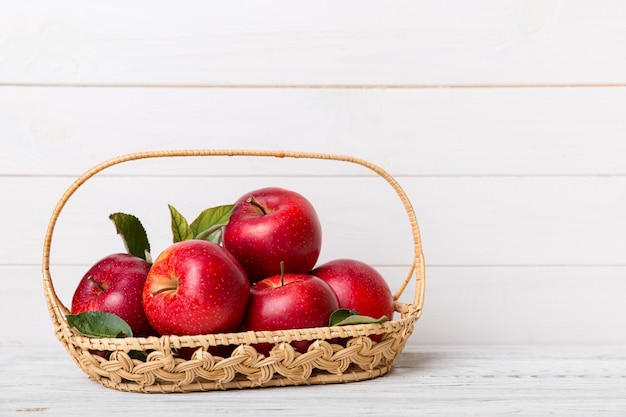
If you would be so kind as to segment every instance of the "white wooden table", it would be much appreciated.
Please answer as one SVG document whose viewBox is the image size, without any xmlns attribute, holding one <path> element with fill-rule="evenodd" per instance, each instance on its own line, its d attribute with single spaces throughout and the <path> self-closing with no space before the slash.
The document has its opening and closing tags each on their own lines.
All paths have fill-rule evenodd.
<svg viewBox="0 0 626 417">
<path fill-rule="evenodd" d="M 399 358 L 390 374 L 370 381 L 335 385 L 254 389 L 183 394 L 140 394 L 120 392 L 103 387 L 87 378 L 73 363 L 60 345 L 43 346 L 0 346 L 0 416 L 93 416 L 119 414 L 126 416 L 228 416 L 232 415 L 261 416 L 313 415 L 318 416 L 440 416 L 471 415 L 484 416 L 501 415 L 626 416 L 626 346 L 408 346 Z"/>
</svg>

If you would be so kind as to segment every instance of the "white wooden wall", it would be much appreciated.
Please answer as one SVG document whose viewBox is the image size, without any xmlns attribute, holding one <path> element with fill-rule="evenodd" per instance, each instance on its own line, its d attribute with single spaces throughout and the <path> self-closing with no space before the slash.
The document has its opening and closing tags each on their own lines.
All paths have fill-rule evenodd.
<svg viewBox="0 0 626 417">
<path fill-rule="evenodd" d="M 51 211 L 65 189 L 85 170 L 110 157 L 141 150 L 184 148 L 280 149 L 348 154 L 376 162 L 396 177 L 411 199 L 420 222 L 427 265 L 426 305 L 410 344 L 626 343 L 626 10 L 624 1 L 541 0 L 413 1 L 192 1 L 167 2 L 3 0 L 0 6 L 0 313 L 5 319 L 0 344 L 54 344 L 43 296 L 40 271 L 43 237 Z M 372 262 L 396 289 L 410 262 L 410 231 L 401 207 L 388 186 L 369 173 L 340 164 L 300 163 L 279 160 L 205 159 L 136 163 L 112 169 L 86 184 L 70 201 L 54 234 L 52 275 L 63 299 L 69 305 L 73 288 L 88 265 L 108 253 L 123 249 L 107 216 L 112 211 L 129 211 L 144 219 L 156 253 L 169 243 L 167 202 L 190 216 L 211 205 L 229 202 L 243 192 L 266 185 L 288 186 L 312 198 L 324 222 L 323 259 L 350 256 Z"/>
</svg>

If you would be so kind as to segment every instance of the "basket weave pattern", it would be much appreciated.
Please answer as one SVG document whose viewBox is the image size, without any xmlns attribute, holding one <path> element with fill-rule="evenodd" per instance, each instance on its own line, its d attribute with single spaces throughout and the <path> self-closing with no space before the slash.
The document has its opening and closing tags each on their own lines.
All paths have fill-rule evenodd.
<svg viewBox="0 0 626 417">
<path fill-rule="evenodd" d="M 424 262 L 417 220 L 408 198 L 395 179 L 379 167 L 366 161 L 346 156 L 310 153 L 262 151 L 196 150 L 180 150 L 137 153 L 118 157 L 97 165 L 78 178 L 62 196 L 52 214 L 45 237 L 42 267 L 45 296 L 57 339 L 61 342 L 77 365 L 91 378 L 108 387 L 122 391 L 143 392 L 186 392 L 238 388 L 350 382 L 375 378 L 389 373 L 395 360 L 404 347 L 421 313 L 424 295 Z M 69 327 L 64 315 L 70 313 L 55 292 L 50 271 L 50 252 L 53 233 L 59 215 L 72 194 L 90 178 L 113 165 L 148 158 L 185 157 L 200 157 L 223 156 L 298 158 L 333 160 L 362 165 L 384 178 L 397 193 L 407 213 L 413 235 L 414 255 L 409 273 L 394 296 L 398 319 L 381 323 L 274 331 L 227 333 L 186 336 L 168 336 L 140 338 L 93 338 L 82 336 Z M 414 278 L 416 283 L 414 301 L 408 304 L 397 301 L 405 288 Z M 303 340 L 313 342 L 305 353 L 296 352 L 289 342 Z M 255 343 L 275 343 L 268 356 L 258 354 L 254 347 Z M 191 357 L 184 359 L 176 355 L 177 349 L 193 349 Z M 222 356 L 213 350 L 230 346 L 229 353 Z M 369 335 L 382 335 L 381 342 L 373 342 Z M 135 359 L 137 351 L 148 356 L 145 360 Z M 110 352 L 106 360 L 99 352 Z"/>
</svg>

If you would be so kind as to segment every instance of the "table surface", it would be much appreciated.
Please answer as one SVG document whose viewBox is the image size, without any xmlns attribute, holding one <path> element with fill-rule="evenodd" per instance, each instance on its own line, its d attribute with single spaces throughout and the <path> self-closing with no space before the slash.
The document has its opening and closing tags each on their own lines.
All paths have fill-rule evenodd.
<svg viewBox="0 0 626 417">
<path fill-rule="evenodd" d="M 511 415 L 626 416 L 626 346 L 407 346 L 388 375 L 367 381 L 334 385 L 267 388 L 180 394 L 140 394 L 115 391 L 87 379 L 59 344 L 48 346 L 0 346 L 0 416 L 99 416 L 118 412 L 127 417 L 164 415 L 197 416 L 225 416 L 236 415 L 277 417 L 291 415 L 340 416 L 396 416 Z"/>
</svg>

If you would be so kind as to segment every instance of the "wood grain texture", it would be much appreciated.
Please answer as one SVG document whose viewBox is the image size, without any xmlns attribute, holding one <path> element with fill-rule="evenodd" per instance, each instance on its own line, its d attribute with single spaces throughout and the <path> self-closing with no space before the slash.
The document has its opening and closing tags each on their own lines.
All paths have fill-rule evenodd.
<svg viewBox="0 0 626 417">
<path fill-rule="evenodd" d="M 0 346 L 0 362 L 3 372 L 0 376 L 0 413 L 4 415 L 38 414 L 54 416 L 82 416 L 87 409 L 94 413 L 108 413 L 117 409 L 130 417 L 160 414 L 183 414 L 189 416 L 205 416 L 207 411 L 223 416 L 249 414 L 261 416 L 302 415 L 354 416 L 391 414 L 399 416 L 444 416 L 469 415 L 492 416 L 516 415 L 622 416 L 626 405 L 625 359 L 623 346 L 571 347 L 565 346 L 525 347 L 517 346 L 449 346 L 409 347 L 401 354 L 389 375 L 369 381 L 336 385 L 254 389 L 190 394 L 130 394 L 107 389 L 88 379 L 71 361 L 60 345 L 50 348 Z"/>
<path fill-rule="evenodd" d="M 88 8 L 81 1 L 66 1 L 60 6 L 39 0 L 19 1 L 3 1 L 0 11 L 0 41 L 0 84 L 157 85 L 219 86 L 282 85 L 414 85 L 437 86 L 445 85 L 604 84 L 623 83 L 626 56 L 621 40 L 626 34 L 621 21 L 626 13 L 624 3 L 606 0 L 601 3 L 521 0 L 510 2 L 483 0 L 471 4 L 461 1 L 447 2 L 445 6 L 436 2 L 324 1 L 298 5 L 282 0 L 259 3 L 244 1 L 180 1 L 175 6 L 141 1 L 130 4 L 116 0 Z"/>
<path fill-rule="evenodd" d="M 443 90 L 385 89 L 360 90 L 342 89 L 207 89 L 59 88 L 0 87 L 0 175 L 77 175 L 103 160 L 130 152 L 157 149 L 190 148 L 233 148 L 314 151 L 358 156 L 378 164 L 397 176 L 626 175 L 626 143 L 623 139 L 626 126 L 623 110 L 626 105 L 626 88 L 500 89 Z M 238 166 L 238 174 L 287 175 L 298 169 L 288 164 L 268 164 L 264 162 Z M 122 174 L 163 173 L 158 162 L 127 166 Z M 228 173 L 228 166 L 217 158 L 201 166 L 204 173 Z M 314 173 L 328 175 L 350 174 L 343 165 L 331 165 Z M 179 164 L 167 173 L 178 174 L 198 172 L 198 165 Z"/>
</svg>

